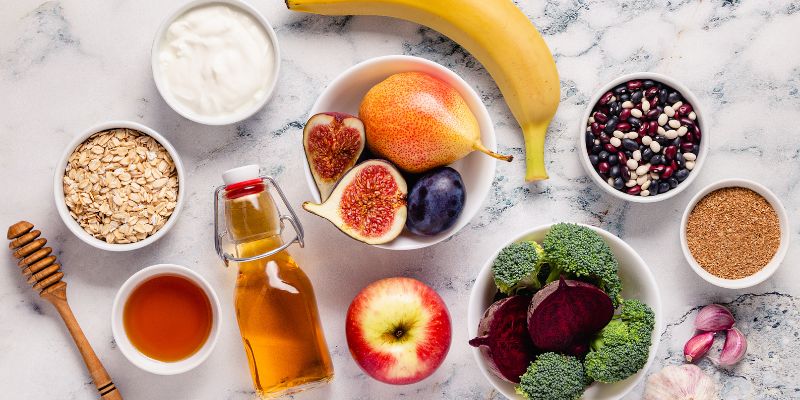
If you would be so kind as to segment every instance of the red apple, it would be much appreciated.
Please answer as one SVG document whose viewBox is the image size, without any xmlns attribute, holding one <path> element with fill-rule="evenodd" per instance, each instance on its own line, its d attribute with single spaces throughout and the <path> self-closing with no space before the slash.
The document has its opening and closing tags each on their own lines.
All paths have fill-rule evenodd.
<svg viewBox="0 0 800 400">
<path fill-rule="evenodd" d="M 451 319 L 446 305 L 437 293 L 422 282 L 409 278 L 396 277 L 385 279 L 372 283 L 360 292 L 351 303 L 346 316 L 346 337 L 351 354 L 360 368 L 374 379 L 391 384 L 412 384 L 427 378 L 442 364 L 450 348 L 452 332 Z"/>
</svg>

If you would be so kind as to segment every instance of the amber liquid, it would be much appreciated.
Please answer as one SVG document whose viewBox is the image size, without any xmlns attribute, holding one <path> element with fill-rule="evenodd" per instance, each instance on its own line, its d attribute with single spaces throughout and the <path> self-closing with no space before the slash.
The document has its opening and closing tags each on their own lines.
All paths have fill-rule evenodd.
<svg viewBox="0 0 800 400">
<path fill-rule="evenodd" d="M 153 359 L 165 362 L 173 362 L 188 358 L 202 348 L 210 333 L 213 321 L 213 316 L 210 302 L 204 291 L 188 279 L 174 275 L 159 275 L 147 280 L 133 290 L 124 307 L 123 314 L 123 323 L 126 334 L 135 348 L 145 355 Z"/>
<path fill-rule="evenodd" d="M 290 257 L 285 250 L 274 256 L 255 261 L 240 263 L 235 292 L 235 309 L 256 392 L 261 398 L 274 398 L 326 385 L 333 377 L 334 371 L 320 322 L 313 289 L 307 276 Z M 263 193 L 226 201 L 226 215 L 230 232 L 235 241 L 238 257 L 243 258 L 265 253 L 282 245 L 277 211 L 268 193 Z"/>
</svg>

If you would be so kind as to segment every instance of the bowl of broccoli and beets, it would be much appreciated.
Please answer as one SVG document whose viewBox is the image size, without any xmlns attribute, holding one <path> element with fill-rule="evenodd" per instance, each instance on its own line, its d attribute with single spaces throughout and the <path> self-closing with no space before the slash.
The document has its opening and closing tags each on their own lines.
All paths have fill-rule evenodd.
<svg viewBox="0 0 800 400">
<path fill-rule="evenodd" d="M 586 225 L 561 223 L 537 227 L 517 235 L 496 251 L 481 269 L 473 287 L 468 308 L 468 329 L 476 361 L 486 377 L 498 391 L 511 399 L 587 399 L 608 400 L 621 398 L 643 378 L 656 353 L 662 318 L 660 297 L 655 281 L 646 264 L 632 248 L 619 238 L 604 230 Z M 525 333 L 531 334 L 528 343 L 507 344 Z M 556 351 L 546 351 L 537 347 L 534 342 Z M 491 340 L 504 343 L 491 349 Z"/>
</svg>

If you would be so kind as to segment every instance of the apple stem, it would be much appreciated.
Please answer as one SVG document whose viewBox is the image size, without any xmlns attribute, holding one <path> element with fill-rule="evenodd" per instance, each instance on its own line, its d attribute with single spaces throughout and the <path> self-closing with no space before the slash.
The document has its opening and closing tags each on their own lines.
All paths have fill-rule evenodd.
<svg viewBox="0 0 800 400">
<path fill-rule="evenodd" d="M 399 330 L 395 331 L 395 335 L 398 339 L 402 337 L 404 333 L 402 329 L 397 329 Z"/>
</svg>

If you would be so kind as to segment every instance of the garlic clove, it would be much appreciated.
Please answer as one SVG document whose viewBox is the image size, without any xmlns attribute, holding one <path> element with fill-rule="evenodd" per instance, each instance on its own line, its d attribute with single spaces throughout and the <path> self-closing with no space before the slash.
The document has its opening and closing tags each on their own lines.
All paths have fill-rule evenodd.
<svg viewBox="0 0 800 400">
<path fill-rule="evenodd" d="M 707 332 L 696 335 L 685 344 L 684 350 L 684 354 L 687 361 L 692 362 L 705 355 L 709 350 L 713 344 L 714 340 L 714 332 Z"/>
<path fill-rule="evenodd" d="M 746 355 L 747 349 L 747 343 L 743 334 L 736 328 L 732 328 L 727 331 L 726 338 L 719 360 L 711 360 L 721 365 L 731 365 L 741 360 Z"/>
<path fill-rule="evenodd" d="M 643 396 L 643 400 L 712 400 L 716 398 L 716 392 L 714 383 L 712 379 L 703 373 L 701 369 L 693 364 L 686 364 L 679 366 L 669 366 L 653 374 L 648 378 Z"/>
<path fill-rule="evenodd" d="M 710 332 L 714 332 L 727 330 L 734 326 L 735 320 L 732 315 L 727 309 L 720 305 L 712 304 L 701 309 L 696 318 L 695 327 L 698 330 Z"/>
</svg>

